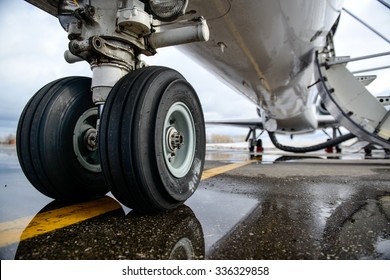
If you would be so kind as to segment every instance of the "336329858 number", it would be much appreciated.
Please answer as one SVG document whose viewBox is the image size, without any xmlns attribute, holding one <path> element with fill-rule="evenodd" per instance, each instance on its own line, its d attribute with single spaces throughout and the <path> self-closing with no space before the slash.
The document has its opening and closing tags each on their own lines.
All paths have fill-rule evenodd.
<svg viewBox="0 0 390 280">
<path fill-rule="evenodd" d="M 230 275 L 240 276 L 253 275 L 266 276 L 270 274 L 270 272 L 269 267 L 216 267 L 215 274 L 215 275 L 219 276 Z"/>
</svg>

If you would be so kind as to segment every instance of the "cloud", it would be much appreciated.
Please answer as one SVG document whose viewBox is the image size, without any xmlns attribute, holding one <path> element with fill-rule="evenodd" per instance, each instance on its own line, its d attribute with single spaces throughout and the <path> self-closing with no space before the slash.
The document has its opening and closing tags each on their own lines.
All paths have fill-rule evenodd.
<svg viewBox="0 0 390 280">
<path fill-rule="evenodd" d="M 65 62 L 63 58 L 63 53 L 67 48 L 68 42 L 66 33 L 60 25 L 57 19 L 23 1 L 2 1 L 0 11 L 0 36 L 2 40 L 0 47 L 0 136 L 8 135 L 10 133 L 15 134 L 18 119 L 25 105 L 32 96 L 37 91 L 46 84 L 61 77 L 75 75 L 90 76 L 89 65 L 85 63 L 74 65 L 70 65 Z"/>
</svg>

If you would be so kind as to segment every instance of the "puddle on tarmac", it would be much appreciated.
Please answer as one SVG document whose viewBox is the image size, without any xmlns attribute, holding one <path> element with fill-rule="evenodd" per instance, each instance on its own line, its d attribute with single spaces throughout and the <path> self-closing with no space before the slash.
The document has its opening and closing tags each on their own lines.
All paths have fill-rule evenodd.
<svg viewBox="0 0 390 280">
<path fill-rule="evenodd" d="M 186 203 L 193 211 L 200 222 L 202 226 L 204 234 L 206 255 L 212 245 L 214 244 L 223 237 L 238 224 L 249 215 L 250 215 L 259 203 L 258 200 L 241 195 L 237 195 L 229 193 L 225 193 L 206 189 L 199 188 L 196 193 L 196 195 L 191 197 Z"/>
<path fill-rule="evenodd" d="M 384 239 L 380 237 L 379 237 L 377 242 L 375 245 L 375 249 L 377 253 L 381 256 L 381 260 L 382 259 L 390 260 L 390 239 Z"/>
<path fill-rule="evenodd" d="M 213 161 L 220 161 L 233 162 L 249 160 L 250 159 L 257 160 L 262 164 L 272 164 L 276 162 L 293 162 L 303 160 L 311 159 L 336 160 L 351 161 L 368 159 L 371 160 L 389 159 L 390 155 L 384 152 L 383 150 L 373 151 L 371 155 L 365 155 L 364 151 L 357 151 L 344 148 L 342 154 L 332 153 L 327 153 L 324 151 L 320 151 L 308 153 L 288 153 L 275 148 L 268 148 L 262 153 L 258 153 L 254 152 L 250 153 L 247 149 L 234 147 L 227 147 L 223 146 L 219 147 L 217 143 L 216 145 L 207 147 L 206 156 L 206 160 Z"/>
</svg>

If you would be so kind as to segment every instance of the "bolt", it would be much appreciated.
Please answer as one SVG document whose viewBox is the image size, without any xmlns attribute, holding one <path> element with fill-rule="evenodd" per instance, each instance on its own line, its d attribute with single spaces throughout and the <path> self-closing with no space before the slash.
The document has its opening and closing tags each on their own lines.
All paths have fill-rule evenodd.
<svg viewBox="0 0 390 280">
<path fill-rule="evenodd" d="M 184 145 L 184 135 L 176 130 L 174 127 L 170 127 L 167 132 L 166 141 L 167 141 L 167 145 L 170 151 L 173 152 L 177 149 L 180 149 L 181 146 Z"/>
<path fill-rule="evenodd" d="M 176 155 L 173 151 L 173 153 L 171 153 L 169 159 L 168 159 L 171 164 L 175 159 Z"/>
<path fill-rule="evenodd" d="M 170 136 L 171 140 L 170 142 L 170 146 L 174 149 L 180 149 L 180 148 L 184 143 L 184 136 L 183 134 L 176 131 L 174 131 Z"/>
</svg>

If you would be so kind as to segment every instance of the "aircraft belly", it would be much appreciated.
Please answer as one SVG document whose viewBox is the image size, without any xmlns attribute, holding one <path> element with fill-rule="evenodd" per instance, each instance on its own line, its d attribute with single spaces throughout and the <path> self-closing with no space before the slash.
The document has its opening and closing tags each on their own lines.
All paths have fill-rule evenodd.
<svg viewBox="0 0 390 280">
<path fill-rule="evenodd" d="M 293 0 L 283 1 L 253 0 L 239 1 L 217 0 L 212 1 L 200 0 L 190 0 L 188 10 L 196 11 L 196 15 L 201 15 L 206 18 L 210 29 L 210 40 L 206 43 L 200 43 L 184 45 L 180 48 L 196 59 L 209 70 L 221 78 L 228 84 L 264 109 L 268 115 L 276 119 L 284 120 L 297 117 L 310 106 L 312 101 L 311 90 L 307 87 L 314 82 L 314 73 L 313 68 L 314 50 L 324 46 L 328 32 L 337 18 L 343 1 L 335 0 L 324 1 L 320 0 L 311 1 Z"/>
</svg>

